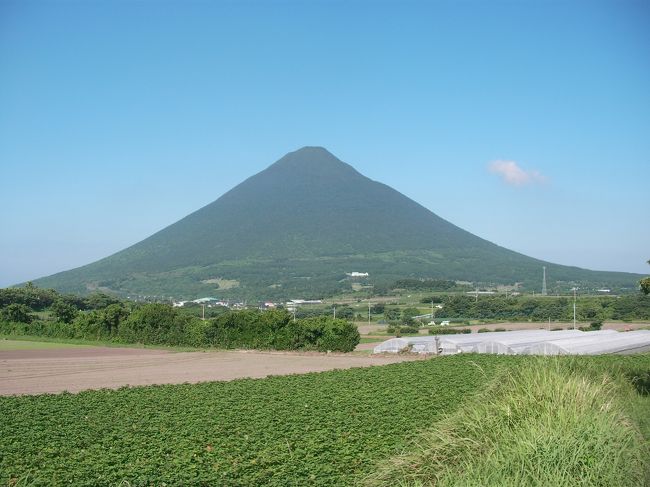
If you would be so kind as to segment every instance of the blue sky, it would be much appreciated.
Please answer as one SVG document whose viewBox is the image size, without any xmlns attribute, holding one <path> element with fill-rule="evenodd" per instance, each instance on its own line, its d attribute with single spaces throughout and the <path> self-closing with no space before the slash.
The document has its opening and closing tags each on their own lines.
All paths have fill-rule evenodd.
<svg viewBox="0 0 650 487">
<path fill-rule="evenodd" d="M 86 264 L 131 245 L 206 204 L 292 150 L 307 145 L 323 146 L 370 178 L 384 182 L 457 225 L 498 244 L 541 259 L 600 270 L 650 272 L 650 220 L 648 210 L 650 171 L 650 3 L 638 1 L 395 2 L 305 1 L 300 2 L 4 1 L 0 1 L 0 285 L 8 285 Z"/>
</svg>

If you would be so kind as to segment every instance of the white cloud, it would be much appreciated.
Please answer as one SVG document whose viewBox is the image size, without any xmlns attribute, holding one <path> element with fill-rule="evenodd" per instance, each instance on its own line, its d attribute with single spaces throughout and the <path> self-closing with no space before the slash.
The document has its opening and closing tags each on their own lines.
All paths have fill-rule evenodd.
<svg viewBox="0 0 650 487">
<path fill-rule="evenodd" d="M 527 171 L 521 168 L 515 161 L 499 160 L 495 160 L 489 164 L 489 171 L 500 175 L 504 182 L 507 184 L 515 186 L 521 186 L 534 183 L 545 183 L 547 178 L 537 171 Z"/>
</svg>

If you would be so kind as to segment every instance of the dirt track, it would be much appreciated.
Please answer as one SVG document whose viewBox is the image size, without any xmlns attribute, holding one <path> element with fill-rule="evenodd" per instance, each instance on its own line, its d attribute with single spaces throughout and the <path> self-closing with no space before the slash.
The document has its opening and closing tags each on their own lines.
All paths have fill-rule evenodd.
<svg viewBox="0 0 650 487">
<path fill-rule="evenodd" d="M 229 380 L 246 377 L 259 378 L 271 375 L 281 375 L 388 364 L 413 359 L 404 356 L 386 357 L 377 357 L 349 354 L 321 354 L 244 351 L 176 352 L 161 350 L 93 347 L 81 349 L 19 350 L 0 352 L 0 395 L 76 392 L 88 389 L 117 388 L 128 385 L 142 385 Z"/>
</svg>

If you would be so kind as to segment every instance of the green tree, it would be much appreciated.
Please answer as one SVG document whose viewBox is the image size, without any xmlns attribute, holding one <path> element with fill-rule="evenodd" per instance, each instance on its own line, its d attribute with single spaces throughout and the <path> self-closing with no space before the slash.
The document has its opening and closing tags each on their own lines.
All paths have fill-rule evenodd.
<svg viewBox="0 0 650 487">
<path fill-rule="evenodd" d="M 650 277 L 641 280 L 640 283 L 641 289 L 643 293 L 647 295 L 650 294 Z"/>
<path fill-rule="evenodd" d="M 293 323 L 289 323 L 287 330 L 291 336 L 293 348 L 315 349 L 321 351 L 334 351 L 349 352 L 353 350 L 360 341 L 360 336 L 356 326 L 345 320 L 340 319 L 327 316 L 310 318 Z"/>
<path fill-rule="evenodd" d="M 417 333 L 419 325 L 416 321 L 414 317 L 420 314 L 419 309 L 411 307 L 403 310 L 402 313 L 402 324 L 407 327 L 402 329 L 402 332 L 407 333 Z"/>
<path fill-rule="evenodd" d="M 444 302 L 443 301 L 442 297 L 438 296 L 432 296 L 428 297 L 425 297 L 420 300 L 420 303 L 425 304 L 440 303 Z"/>
<path fill-rule="evenodd" d="M 0 317 L 4 321 L 24 323 L 31 323 L 33 316 L 30 314 L 33 310 L 27 306 L 23 304 L 10 304 L 0 310 Z"/>
<path fill-rule="evenodd" d="M 185 329 L 192 319 L 190 316 L 182 315 L 175 309 L 165 304 L 152 303 L 143 305 L 132 312 L 129 317 L 119 324 L 118 335 L 128 341 L 133 342 L 160 344 L 178 345 L 183 343 Z"/>
<path fill-rule="evenodd" d="M 51 311 L 58 320 L 65 323 L 72 323 L 76 317 L 78 313 L 78 309 L 73 305 L 60 298 L 54 302 L 50 308 Z"/>
<path fill-rule="evenodd" d="M 84 303 L 85 309 L 101 309 L 106 308 L 111 305 L 121 302 L 117 299 L 104 293 L 96 292 L 91 294 L 85 298 Z"/>
<path fill-rule="evenodd" d="M 120 303 L 115 303 L 109 305 L 101 311 L 101 318 L 102 324 L 106 331 L 110 334 L 116 333 L 119 327 L 119 324 L 129 316 L 128 310 Z"/>
<path fill-rule="evenodd" d="M 49 289 L 41 289 L 32 285 L 20 288 L 12 288 L 0 289 L 0 306 L 4 306 L 10 304 L 23 304 L 29 307 L 33 310 L 40 311 L 50 306 L 59 295 L 56 291 Z"/>
<path fill-rule="evenodd" d="M 385 309 L 384 314 L 385 318 L 390 321 L 398 320 L 400 318 L 401 314 L 399 309 L 395 308 L 389 308 Z"/>
<path fill-rule="evenodd" d="M 650 277 L 645 277 L 647 278 L 641 279 L 640 283 L 641 291 L 646 295 L 650 294 Z M 648 264 L 650 264 L 650 260 L 648 260 Z"/>
<path fill-rule="evenodd" d="M 408 307 L 410 308 L 405 308 L 402 312 L 402 316 L 404 319 L 411 318 L 420 314 L 420 313 L 418 309 L 413 307 Z"/>
</svg>

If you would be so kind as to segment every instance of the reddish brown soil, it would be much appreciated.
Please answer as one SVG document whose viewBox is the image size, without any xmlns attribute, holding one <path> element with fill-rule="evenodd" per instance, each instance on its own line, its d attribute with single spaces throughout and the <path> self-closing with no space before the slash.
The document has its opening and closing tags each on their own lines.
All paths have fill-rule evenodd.
<svg viewBox="0 0 650 487">
<path fill-rule="evenodd" d="M 124 386 L 230 380 L 247 377 L 260 378 L 270 375 L 281 375 L 380 365 L 415 359 L 407 356 L 375 357 L 365 354 L 336 354 L 239 351 L 177 352 L 162 350 L 94 347 L 81 349 L 20 350 L 0 352 L 0 395 L 76 392 L 88 389 L 117 388 Z"/>
<path fill-rule="evenodd" d="M 65 348 L 45 349 L 23 350 L 0 350 L 0 361 L 7 359 L 29 359 L 34 358 L 38 359 L 51 358 L 59 358 L 63 357 L 67 358 L 84 357 L 97 357 L 118 356 L 122 357 L 132 355 L 160 354 L 161 350 L 149 349 L 125 348 L 101 347 L 90 347 L 86 348 Z"/>
</svg>

